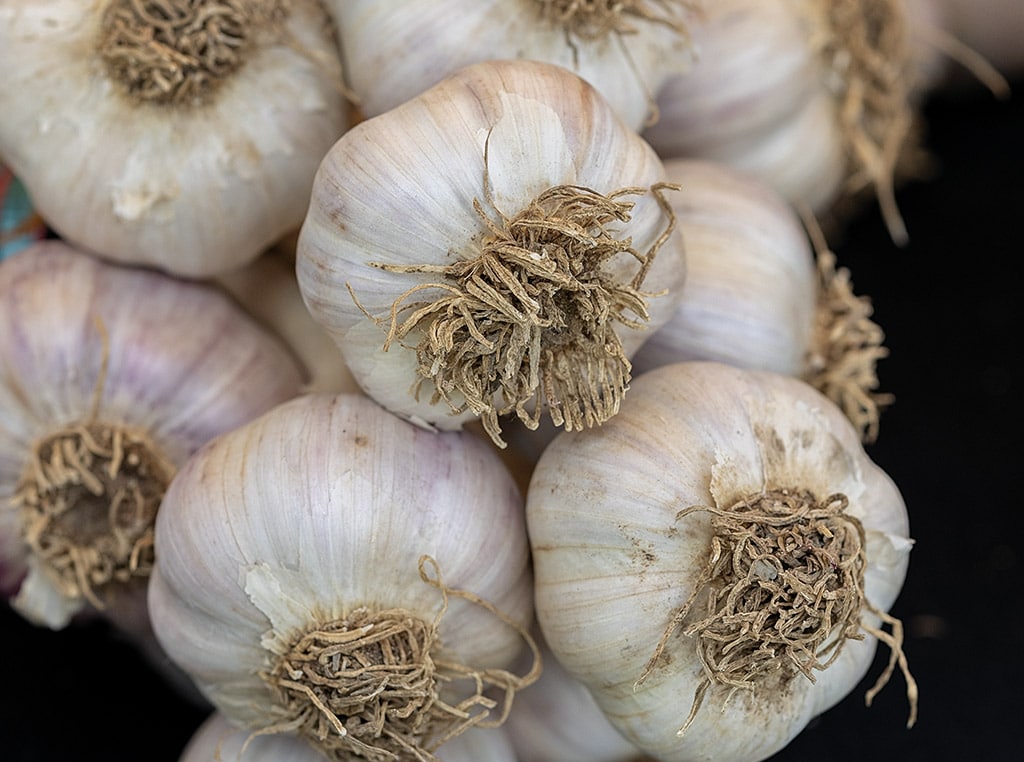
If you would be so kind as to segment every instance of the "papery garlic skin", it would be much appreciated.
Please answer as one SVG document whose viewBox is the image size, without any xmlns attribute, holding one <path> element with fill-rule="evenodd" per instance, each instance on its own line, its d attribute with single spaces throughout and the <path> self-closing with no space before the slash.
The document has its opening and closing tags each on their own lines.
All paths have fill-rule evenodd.
<svg viewBox="0 0 1024 762">
<path fill-rule="evenodd" d="M 558 186 L 583 186 L 604 195 L 630 186 L 645 190 L 664 181 L 663 165 L 648 145 L 618 119 L 594 89 L 564 68 L 537 62 L 500 60 L 467 67 L 410 101 L 347 132 L 326 155 L 317 174 L 311 204 L 299 237 L 297 271 L 300 289 L 314 319 L 333 336 L 358 384 L 382 405 L 405 418 L 442 429 L 456 429 L 476 415 L 471 408 L 456 412 L 446 404 L 432 404 L 433 383 L 427 379 L 417 398 L 409 391 L 418 379 L 415 346 L 423 330 L 383 350 L 393 306 L 411 288 L 442 280 L 437 273 L 395 273 L 380 266 L 446 265 L 476 259 L 490 230 L 473 204 L 477 201 L 493 225 L 499 214 L 512 218 L 548 189 Z M 677 303 L 685 272 L 683 245 L 654 192 L 639 191 L 628 223 L 617 224 L 638 252 L 647 252 L 667 233 L 643 284 L 649 317 L 640 329 L 619 325 L 614 329 L 627 357 L 668 317 Z M 623 252 L 605 263 L 604 272 L 623 284 L 635 276 L 638 266 L 635 258 Z M 427 292 L 417 292 L 409 301 L 428 300 Z M 540 262 L 548 255 L 531 253 Z"/>
<path fill-rule="evenodd" d="M 723 164 L 698 160 L 678 159 L 665 161 L 667 177 L 681 187 L 670 199 L 686 246 L 688 272 L 682 299 L 672 319 L 653 334 L 632 359 L 637 374 L 655 367 L 685 360 L 712 360 L 746 368 L 767 370 L 797 377 L 803 373 L 811 341 L 817 295 L 817 278 L 811 245 L 795 212 L 770 185 Z"/>
<path fill-rule="evenodd" d="M 474 593 L 520 626 L 520 631 L 484 607 L 451 594 L 438 624 L 442 655 L 476 668 L 508 666 L 517 655 L 532 618 L 532 586 L 522 500 L 512 478 L 488 443 L 469 433 L 430 433 L 404 422 L 363 395 L 305 394 L 205 446 L 179 471 L 164 500 L 156 529 L 157 564 L 148 593 L 155 632 L 172 659 L 194 679 L 215 707 L 234 723 L 258 730 L 282 719 L 276 697 L 260 675 L 289 651 L 292 638 L 353 615 L 364 606 L 369 612 L 400 609 L 427 622 L 434 621 L 443 606 L 442 593 L 421 579 L 416 565 L 424 554 L 434 559 L 445 585 Z M 465 681 L 454 681 L 450 691 L 466 689 Z"/>
<path fill-rule="evenodd" d="M 668 78 L 658 96 L 661 119 L 642 133 L 663 158 L 700 158 L 727 164 L 764 180 L 792 203 L 805 204 L 818 213 L 828 209 L 839 193 L 847 169 L 841 136 L 835 125 L 835 105 L 821 83 L 821 66 L 809 40 L 808 26 L 793 0 L 718 0 L 708 5 L 700 22 L 691 27 L 695 59 L 691 69 Z"/>
<path fill-rule="evenodd" d="M 279 335 L 302 363 L 306 372 L 303 392 L 358 392 L 359 388 L 330 337 L 321 327 L 314 322 L 302 299 L 295 276 L 295 238 L 287 237 L 248 265 L 217 277 L 215 281 L 237 300 L 255 318 Z"/>
<path fill-rule="evenodd" d="M 253 736 L 251 731 L 235 727 L 222 714 L 215 712 L 197 729 L 180 757 L 178 762 L 325 762 L 330 759 L 305 741 L 290 735 Z M 486 729 L 471 728 L 447 743 L 438 752 L 437 757 L 440 762 L 517 762 L 504 729 L 499 727 Z"/>
<path fill-rule="evenodd" d="M 24 544 L 18 510 L 10 503 L 38 441 L 64 427 L 93 420 L 145 433 L 167 461 L 177 467 L 206 440 L 237 426 L 298 393 L 301 382 L 300 370 L 284 347 L 220 293 L 205 285 L 178 280 L 162 273 L 106 263 L 60 241 L 42 241 L 0 264 L 0 373 L 0 477 L 0 519 L 5 569 L 17 579 L 26 576 L 12 603 L 28 620 L 59 629 L 87 604 L 82 597 L 65 598 Z"/>
<path fill-rule="evenodd" d="M 865 455 L 854 429 L 835 406 L 804 383 L 782 375 L 738 369 L 714 362 L 667 365 L 639 376 L 620 414 L 599 429 L 559 435 L 543 453 L 531 480 L 527 509 L 535 573 L 537 618 L 550 647 L 568 671 L 588 686 L 610 720 L 624 735 L 658 760 L 761 761 L 782 748 L 815 716 L 841 700 L 866 673 L 875 651 L 876 639 L 847 640 L 837 660 L 810 680 L 797 673 L 783 686 L 730 690 L 713 683 L 691 725 L 678 737 L 703 674 L 694 641 L 677 630 L 646 680 L 636 685 L 673 615 L 692 593 L 711 552 L 711 518 L 700 510 L 677 520 L 677 512 L 695 505 L 726 508 L 738 499 L 776 489 L 810 490 L 818 496 L 842 493 L 866 532 L 867 566 L 863 588 L 867 603 L 885 612 L 901 590 L 911 545 L 904 502 L 894 482 Z M 863 621 L 875 625 L 874 615 L 864 611 Z M 686 621 L 701 619 L 700 607 Z"/>
<path fill-rule="evenodd" d="M 641 752 L 612 726 L 584 685 L 567 673 L 538 634 L 543 660 L 543 671 L 538 681 L 517 695 L 515 704 L 505 726 L 519 762 L 639 762 Z"/>
<path fill-rule="evenodd" d="M 313 0 L 288 1 L 286 18 L 270 44 L 261 44 L 205 104 L 135 104 L 111 79 L 96 50 L 109 0 L 18 0 L 0 5 L 0 114 L 0 157 L 21 177 L 40 215 L 66 240 L 115 261 L 153 266 L 178 275 L 206 278 L 252 261 L 266 246 L 302 222 L 315 169 L 324 152 L 345 129 L 347 112 L 336 45 L 323 9 Z M 256 5 L 248 0 L 239 7 Z"/>
<path fill-rule="evenodd" d="M 894 200 L 894 183 L 913 170 L 915 106 L 929 67 L 909 30 L 904 0 L 721 0 L 707 5 L 702 23 L 693 26 L 697 62 L 686 72 L 669 79 L 658 96 L 662 119 L 643 134 L 663 157 L 705 158 L 720 161 L 754 173 L 777 188 L 792 204 L 808 207 L 817 214 L 842 212 L 842 205 L 867 190 L 876 196 L 891 237 L 900 244 L 907 240 L 907 231 Z"/>
<path fill-rule="evenodd" d="M 489 60 L 518 59 L 542 61 L 572 70 L 595 87 L 632 129 L 640 129 L 653 115 L 654 95 L 668 74 L 685 67 L 689 42 L 684 28 L 696 13 L 684 2 L 647 3 L 659 16 L 677 23 L 677 30 L 666 24 L 625 15 L 623 21 L 635 30 L 630 33 L 612 33 L 588 40 L 566 31 L 565 26 L 542 16 L 542 3 L 533 0 L 330 0 L 326 3 L 336 19 L 349 82 L 366 116 L 379 115 L 414 97 L 465 66 Z"/>
</svg>

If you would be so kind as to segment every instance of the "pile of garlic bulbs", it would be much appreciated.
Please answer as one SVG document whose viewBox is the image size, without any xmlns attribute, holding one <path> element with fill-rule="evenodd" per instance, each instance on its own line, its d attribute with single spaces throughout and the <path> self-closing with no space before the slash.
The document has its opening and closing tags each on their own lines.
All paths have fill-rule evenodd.
<svg viewBox="0 0 1024 762">
<path fill-rule="evenodd" d="M 99 617 L 126 634 L 209 718 L 177 758 L 200 760 L 765 760 L 863 679 L 880 642 L 892 656 L 869 697 L 900 672 L 913 725 L 918 701 L 898 620 L 887 613 L 901 590 L 913 543 L 900 490 L 866 453 L 891 397 L 878 389 L 884 334 L 827 244 L 865 193 L 874 194 L 894 240 L 907 237 L 893 188 L 914 167 L 917 108 L 941 69 L 913 14 L 945 17 L 922 0 L 350 1 L 346 0 L 13 0 L 0 7 L 0 160 L 23 185 L 51 240 L 19 242 L 0 263 L 0 587 L 11 607 L 35 625 L 60 630 Z"/>
</svg>

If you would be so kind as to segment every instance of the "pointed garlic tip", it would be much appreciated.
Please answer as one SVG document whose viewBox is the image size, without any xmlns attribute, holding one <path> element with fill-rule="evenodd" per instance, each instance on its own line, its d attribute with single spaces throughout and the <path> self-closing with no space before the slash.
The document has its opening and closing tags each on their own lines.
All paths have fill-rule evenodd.
<svg viewBox="0 0 1024 762">
<path fill-rule="evenodd" d="M 284 0 L 246 0 L 239 2 L 224 0 L 170 0 L 145 4 L 129 0 L 112 0 L 104 10 L 97 50 L 110 78 L 130 98 L 141 103 L 177 105 L 198 105 L 208 102 L 218 87 L 225 83 L 244 62 L 262 34 L 281 34 L 281 21 L 286 12 Z"/>
<path fill-rule="evenodd" d="M 819 249 L 817 256 L 819 279 L 818 300 L 811 343 L 807 356 L 803 378 L 835 403 L 851 421 L 865 444 L 874 442 L 878 437 L 881 411 L 895 401 L 892 394 L 878 392 L 877 362 L 890 354 L 884 344 L 884 332 L 871 318 L 873 308 L 869 297 L 855 295 L 847 268 L 837 268 L 835 255 L 827 249 Z"/>
</svg>

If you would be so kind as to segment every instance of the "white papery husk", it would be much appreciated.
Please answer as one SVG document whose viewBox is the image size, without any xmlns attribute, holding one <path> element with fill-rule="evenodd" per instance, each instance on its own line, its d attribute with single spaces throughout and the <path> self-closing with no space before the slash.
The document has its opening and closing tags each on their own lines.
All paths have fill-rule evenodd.
<svg viewBox="0 0 1024 762">
<path fill-rule="evenodd" d="M 109 259 L 125 263 L 149 265 L 186 277 L 205 277 L 229 271 L 254 259 L 265 248 L 302 221 L 318 161 L 346 127 L 347 111 L 337 47 L 330 21 L 316 0 L 284 0 L 289 10 L 282 28 L 253 50 L 239 69 L 216 89 L 208 104 L 137 105 L 111 79 L 96 49 L 108 0 L 19 0 L 0 4 L 0 144 L 0 156 L 23 181 L 40 216 L 65 239 Z"/>
<path fill-rule="evenodd" d="M 254 318 L 279 335 L 302 363 L 307 373 L 303 388 L 304 392 L 358 392 L 359 388 L 330 337 L 312 318 L 302 299 L 295 273 L 295 234 L 281 240 L 250 264 L 215 278 L 216 283 L 239 302 Z"/>
<path fill-rule="evenodd" d="M 767 370 L 797 377 L 803 373 L 811 341 L 817 297 L 817 278 L 811 245 L 797 215 L 774 188 L 755 177 L 724 164 L 700 160 L 674 159 L 665 161 L 666 175 L 681 188 L 669 197 L 686 246 L 688 274 L 679 306 L 672 318 L 649 338 L 633 358 L 635 373 L 674 362 L 693 360 L 712 360 L 746 368 Z"/>
<path fill-rule="evenodd" d="M 253 736 L 251 731 L 233 725 L 222 714 L 215 712 L 194 732 L 178 762 L 324 762 L 331 759 L 301 739 L 287 735 Z M 439 762 L 516 762 L 510 741 L 504 728 L 479 729 L 472 728 L 444 745 L 438 753 Z"/>
<path fill-rule="evenodd" d="M 658 97 L 663 118 L 643 134 L 664 158 L 684 156 L 720 161 L 756 174 L 777 188 L 790 202 L 819 214 L 847 215 L 850 202 L 874 194 L 893 240 L 903 244 L 908 236 L 894 199 L 894 185 L 922 168 L 915 130 L 917 99 L 931 65 L 909 26 L 904 0 L 718 0 L 708 5 L 702 23 L 692 26 L 696 61 L 686 73 L 669 78 Z"/>
<path fill-rule="evenodd" d="M 587 687 L 570 675 L 561 665 L 544 642 L 539 630 L 535 628 L 543 659 L 543 671 L 537 682 L 519 693 L 505 727 L 515 749 L 517 762 L 639 762 L 642 753 L 619 733 L 600 709 Z M 524 657 L 522 666 L 528 667 Z"/>
<path fill-rule="evenodd" d="M 466 65 L 497 59 L 518 59 L 542 61 L 569 68 L 595 87 L 632 129 L 641 129 L 654 115 L 654 98 L 666 77 L 685 68 L 689 40 L 684 28 L 696 16 L 688 2 L 649 3 L 657 8 L 660 15 L 679 22 L 680 30 L 648 20 L 625 17 L 634 31 L 585 39 L 566 31 L 565 25 L 543 18 L 538 0 L 327 0 L 337 23 L 347 78 L 366 116 L 379 115 L 414 97 Z"/>
<path fill-rule="evenodd" d="M 831 94 L 823 87 L 821 67 L 809 38 L 808 20 L 792 0 L 717 0 L 706 8 L 703 18 L 692 29 L 695 60 L 691 69 L 668 78 L 658 97 L 661 119 L 642 134 L 664 158 L 700 158 L 727 164 L 766 181 L 792 203 L 803 203 L 818 213 L 827 209 L 838 195 L 846 172 L 841 134 L 835 124 L 835 106 Z"/>
<path fill-rule="evenodd" d="M 5 330 L 0 333 L 0 506 L 0 540 L 4 554 L 2 564 L 12 583 L 13 606 L 29 620 L 58 630 L 89 605 L 84 595 L 65 596 L 24 543 L 19 511 L 11 501 L 38 441 L 72 425 L 94 421 L 144 433 L 174 469 L 206 441 L 245 422 L 298 393 L 302 372 L 284 346 L 220 292 L 205 285 L 178 280 L 162 273 L 106 263 L 60 241 L 42 241 L 0 264 L 0 313 Z M 111 619 L 124 628 L 146 630 L 144 600 L 129 592 L 122 601 L 132 611 L 107 610 Z"/>
<path fill-rule="evenodd" d="M 282 718 L 272 689 L 259 673 L 270 668 L 300 634 L 346 617 L 363 606 L 372 611 L 401 609 L 430 623 L 445 605 L 441 592 L 421 579 L 417 564 L 424 555 L 433 559 L 445 586 L 466 590 L 495 607 L 516 626 L 479 604 L 451 594 L 437 628 L 443 654 L 473 668 L 503 668 L 517 657 L 532 619 L 532 582 L 521 496 L 511 476 L 489 444 L 468 433 L 425 431 L 395 417 L 361 394 L 305 394 L 209 444 L 184 466 L 168 490 L 156 527 L 157 560 L 148 600 L 155 633 L 172 659 L 189 675 L 212 704 L 233 723 L 255 730 L 270 727 Z M 463 679 L 441 687 L 448 700 L 472 689 Z"/>
<path fill-rule="evenodd" d="M 809 680 L 798 673 L 781 686 L 735 690 L 713 683 L 685 734 L 678 737 L 704 673 L 693 640 L 677 631 L 647 679 L 637 685 L 672 617 L 691 594 L 707 562 L 711 547 L 711 515 L 699 511 L 677 520 L 676 513 L 691 506 L 728 508 L 737 501 L 774 488 L 809 489 L 820 499 L 841 491 L 849 500 L 848 513 L 861 521 L 867 534 L 864 597 L 877 610 L 886 611 L 896 599 L 905 576 L 911 544 L 904 502 L 895 484 L 863 451 L 856 432 L 837 407 L 804 383 L 785 376 L 706 362 L 667 365 L 639 376 L 620 414 L 599 429 L 560 434 L 541 456 L 529 488 L 527 510 L 536 581 L 537 616 L 548 644 L 568 672 L 588 686 L 608 718 L 625 736 L 659 760 L 761 761 L 786 745 L 814 717 L 840 701 L 862 678 L 873 660 L 876 639 L 847 640 L 837 660 Z M 877 617 L 865 610 L 862 622 L 877 627 Z M 699 606 L 683 624 L 701 617 Z"/>
<path fill-rule="evenodd" d="M 418 378 L 414 348 L 423 334 L 422 328 L 384 350 L 393 304 L 412 287 L 441 280 L 437 273 L 397 273 L 378 266 L 448 265 L 455 261 L 476 259 L 489 230 L 472 204 L 477 200 L 491 220 L 514 216 L 545 190 L 560 185 L 582 185 L 604 195 L 632 185 L 645 190 L 665 180 L 663 165 L 651 148 L 620 120 L 592 87 L 562 67 L 530 61 L 496 61 L 469 66 L 412 100 L 352 128 L 330 150 L 317 173 L 310 208 L 299 237 L 297 270 L 300 289 L 314 319 L 334 337 L 358 385 L 389 410 L 419 424 L 455 430 L 476 415 L 470 408 L 455 414 L 446 403 L 432 404 L 433 383 L 426 379 L 417 396 L 410 391 Z M 643 284 L 649 316 L 640 329 L 620 325 L 614 329 L 628 358 L 673 313 L 686 272 L 682 240 L 674 230 L 659 251 Z M 669 221 L 653 192 L 628 198 L 635 202 L 629 222 L 620 226 L 637 252 L 646 252 L 669 228 Z M 621 253 L 605 264 L 605 271 L 621 282 L 629 282 L 638 269 L 637 260 Z M 409 302 L 428 298 L 419 292 Z"/>
</svg>

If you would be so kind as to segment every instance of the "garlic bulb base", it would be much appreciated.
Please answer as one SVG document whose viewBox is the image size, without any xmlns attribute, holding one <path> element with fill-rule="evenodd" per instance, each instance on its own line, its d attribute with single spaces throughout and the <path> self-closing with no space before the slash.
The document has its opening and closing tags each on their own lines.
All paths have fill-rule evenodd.
<svg viewBox="0 0 1024 762">
<path fill-rule="evenodd" d="M 838 493 L 821 500 L 804 490 L 775 489 L 741 499 L 730 507 L 692 506 L 677 513 L 677 521 L 697 511 L 711 512 L 713 533 L 708 560 L 688 599 L 674 615 L 638 682 L 639 686 L 657 666 L 670 637 L 688 617 L 698 599 L 707 599 L 706 611 L 682 632 L 694 639 L 704 674 L 696 690 L 690 713 L 678 733 L 682 735 L 691 724 L 712 685 L 740 689 L 762 689 L 778 684 L 783 691 L 785 683 L 801 674 L 813 682 L 813 670 L 824 670 L 833 663 L 849 638 L 860 639 L 859 622 L 864 605 L 865 535 L 861 522 L 846 513 L 848 498 Z M 902 653 L 900 643 L 893 644 L 896 651 Z"/>
<path fill-rule="evenodd" d="M 108 76 L 121 87 L 128 98 L 138 103 L 199 105 L 208 101 L 219 86 L 244 64 L 246 55 L 262 35 L 280 33 L 284 5 L 281 0 L 251 0 L 241 3 L 219 1 L 197 3 L 190 0 L 163 0 L 159 3 L 142 4 L 129 0 L 112 0 L 104 10 L 98 53 L 107 68 Z"/>
<path fill-rule="evenodd" d="M 663 193 L 678 186 L 660 182 L 649 189 L 669 219 L 664 232 L 644 254 L 634 249 L 630 238 L 614 228 L 629 222 L 633 203 L 622 198 L 649 192 L 642 188 L 622 188 L 606 195 L 581 186 L 558 186 L 547 189 L 511 218 L 496 210 L 500 221 L 492 221 L 477 200 L 473 206 L 491 233 L 481 243 L 479 256 L 447 265 L 372 265 L 394 273 L 430 273 L 442 276 L 438 281 L 418 284 L 400 295 L 392 304 L 389 327 L 384 351 L 416 330 L 423 335 L 416 347 L 419 377 L 416 394 L 425 379 L 431 380 L 436 391 L 432 404 L 444 401 L 455 415 L 472 410 L 497 446 L 504 448 L 499 417 L 514 412 L 527 427 L 535 430 L 545 407 L 554 423 L 570 431 L 597 426 L 616 413 L 629 383 L 631 366 L 615 330 L 618 324 L 638 330 L 648 318 L 647 296 L 641 289 L 654 258 L 675 227 L 675 216 Z M 626 254 L 639 263 L 627 280 L 605 271 L 606 261 Z M 441 291 L 435 300 L 408 301 L 425 290 Z"/>
<path fill-rule="evenodd" d="M 448 587 L 442 580 L 437 562 L 427 555 L 419 559 L 420 580 L 441 592 L 441 607 L 432 621 L 405 608 L 354 607 L 340 619 L 310 624 L 307 630 L 285 639 L 283 633 L 271 633 L 264 640 L 276 653 L 271 668 L 259 674 L 277 700 L 265 708 L 272 725 L 256 728 L 257 735 L 285 732 L 299 734 L 331 758 L 354 756 L 380 762 L 402 758 L 411 753 L 418 759 L 433 760 L 436 748 L 473 727 L 498 727 L 506 721 L 516 691 L 534 682 L 540 674 L 540 651 L 527 630 L 472 593 Z M 523 678 L 503 669 L 480 669 L 447 658 L 437 629 L 448 608 L 450 596 L 460 598 L 485 608 L 519 633 L 531 647 L 534 657 L 532 667 Z M 472 684 L 470 694 L 452 702 L 451 685 Z M 261 586 L 256 576 L 249 583 L 255 601 Z M 263 593 L 280 591 L 271 580 Z M 496 691 L 504 697 L 499 701 L 493 697 Z"/>
<path fill-rule="evenodd" d="M 20 512 L 22 537 L 35 558 L 34 572 L 46 576 L 52 589 L 69 603 L 57 617 L 44 616 L 46 623 L 57 630 L 68 622 L 67 612 L 81 608 L 87 602 L 99 610 L 104 608 L 102 588 L 112 583 L 126 583 L 135 578 L 147 577 L 153 563 L 153 538 L 155 518 L 164 493 L 175 469 L 146 433 L 115 424 L 92 421 L 62 428 L 38 441 L 20 479 L 14 501 Z M 36 606 L 28 601 L 46 585 L 27 585 L 19 592 L 19 607 L 32 611 Z"/>
</svg>

